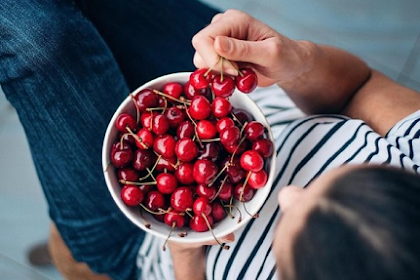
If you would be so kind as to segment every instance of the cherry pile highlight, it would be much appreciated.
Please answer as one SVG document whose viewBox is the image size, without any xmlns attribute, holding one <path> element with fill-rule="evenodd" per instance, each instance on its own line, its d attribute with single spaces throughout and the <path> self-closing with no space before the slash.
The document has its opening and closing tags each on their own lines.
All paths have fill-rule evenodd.
<svg viewBox="0 0 420 280">
<path fill-rule="evenodd" d="M 184 228 L 180 236 L 186 236 L 189 230 L 200 232 L 211 231 L 222 220 L 228 217 L 233 218 L 236 213 L 235 201 L 243 203 L 252 200 L 257 190 L 265 186 L 268 178 L 268 159 L 273 153 L 273 144 L 268 138 L 267 129 L 248 112 L 232 106 L 229 100 L 235 89 L 245 93 L 251 93 L 257 86 L 257 77 L 252 69 L 241 69 L 236 77 L 214 72 L 210 69 L 196 69 L 186 83 L 168 82 L 161 88 L 146 88 L 131 97 L 136 109 L 135 115 L 128 113 L 121 113 L 114 124 L 120 133 L 112 146 L 110 153 L 110 162 L 115 168 L 121 188 L 121 197 L 125 204 L 148 212 L 157 220 L 167 225 L 170 229 L 168 240 L 175 228 Z M 216 241 L 227 250 L 228 246 L 222 244 L 215 237 Z M 145 219 L 146 226 L 150 228 L 150 223 Z M 240 223 L 242 213 L 238 213 Z"/>
</svg>

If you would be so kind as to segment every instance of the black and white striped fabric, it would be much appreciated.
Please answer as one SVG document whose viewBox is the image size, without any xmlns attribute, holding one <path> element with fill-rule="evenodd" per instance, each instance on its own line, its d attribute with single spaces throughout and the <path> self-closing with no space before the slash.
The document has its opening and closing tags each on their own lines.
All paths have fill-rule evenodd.
<svg viewBox="0 0 420 280">
<path fill-rule="evenodd" d="M 276 143 L 277 155 L 277 169 L 272 191 L 270 197 L 260 211 L 259 218 L 251 220 L 247 225 L 235 233 L 236 241 L 230 244 L 230 250 L 224 250 L 217 246 L 209 248 L 207 258 L 207 279 L 247 279 L 251 280 L 260 279 L 278 279 L 275 261 L 272 251 L 272 240 L 280 213 L 280 209 L 277 202 L 277 196 L 282 187 L 292 184 L 304 187 L 316 177 L 326 171 L 342 165 L 367 163 L 395 165 L 418 173 L 420 161 L 420 111 L 415 112 L 394 126 L 384 138 L 380 136 L 361 120 L 354 120 L 338 115 L 305 116 L 291 101 L 283 91 L 275 86 L 267 89 L 259 89 L 251 95 L 265 114 L 271 126 Z M 138 279 L 174 280 L 172 269 L 170 253 L 161 251 L 163 240 L 148 235 L 138 254 L 137 265 L 143 272 Z"/>
</svg>

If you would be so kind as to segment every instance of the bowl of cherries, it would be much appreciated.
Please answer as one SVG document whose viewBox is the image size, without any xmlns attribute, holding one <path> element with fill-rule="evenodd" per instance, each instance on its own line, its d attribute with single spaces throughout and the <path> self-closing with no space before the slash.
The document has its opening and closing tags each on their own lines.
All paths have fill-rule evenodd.
<svg viewBox="0 0 420 280">
<path fill-rule="evenodd" d="M 251 69 L 240 69 L 237 77 L 217 73 L 209 69 L 198 69 L 193 72 L 174 73 L 157 78 L 141 86 L 127 96 L 117 109 L 109 123 L 103 142 L 102 162 L 107 186 L 115 202 L 119 208 L 132 222 L 145 231 L 167 240 L 173 240 L 179 242 L 205 242 L 218 239 L 236 230 L 244 225 L 251 219 L 258 218 L 258 212 L 269 194 L 273 180 L 275 165 L 274 141 L 270 128 L 261 110 L 247 94 L 255 90 L 257 83 L 257 77 Z"/>
</svg>

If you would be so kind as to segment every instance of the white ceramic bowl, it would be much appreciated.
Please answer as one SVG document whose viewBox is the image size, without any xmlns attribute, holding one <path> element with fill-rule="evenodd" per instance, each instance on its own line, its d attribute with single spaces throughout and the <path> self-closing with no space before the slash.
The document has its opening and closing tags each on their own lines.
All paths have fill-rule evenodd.
<svg viewBox="0 0 420 280">
<path fill-rule="evenodd" d="M 113 116 L 107 128 L 103 143 L 102 158 L 102 163 L 107 186 L 115 202 L 119 208 L 132 222 L 145 231 L 162 238 L 166 239 L 170 231 L 170 227 L 165 224 L 158 221 L 143 210 L 143 217 L 150 221 L 151 227 L 147 228 L 140 213 L 140 207 L 128 207 L 122 200 L 120 196 L 121 187 L 117 177 L 115 168 L 110 163 L 109 156 L 112 144 L 115 142 L 119 134 L 115 126 L 115 122 L 118 116 L 124 112 L 135 114 L 135 108 L 132 100 L 129 95 L 119 106 Z M 229 100 L 234 108 L 239 108 L 244 109 L 251 113 L 255 119 L 263 124 L 267 129 L 269 139 L 274 142 L 270 128 L 262 112 L 252 99 L 247 95 L 236 90 Z M 266 199 L 270 191 L 273 182 L 275 166 L 275 154 L 274 152 L 268 163 L 268 180 L 265 187 L 258 189 L 252 200 L 246 203 L 246 210 L 251 214 L 257 213 Z M 245 225 L 252 217 L 245 211 L 243 203 L 235 202 L 242 214 L 242 220 L 238 222 L 239 215 L 236 214 L 234 219 L 227 217 L 220 222 L 214 225 L 213 232 L 218 239 L 232 232 Z M 133 93 L 135 95 L 144 88 L 151 88 L 160 90 L 165 83 L 172 81 L 183 83 L 189 80 L 190 72 L 182 72 L 167 75 L 160 77 L 148 82 L 136 89 Z M 204 232 L 195 232 L 192 230 L 188 230 L 188 235 L 184 237 L 179 237 L 177 233 L 186 231 L 179 229 L 175 229 L 171 235 L 170 240 L 189 243 L 198 242 L 205 242 L 215 240 L 210 231 Z"/>
</svg>

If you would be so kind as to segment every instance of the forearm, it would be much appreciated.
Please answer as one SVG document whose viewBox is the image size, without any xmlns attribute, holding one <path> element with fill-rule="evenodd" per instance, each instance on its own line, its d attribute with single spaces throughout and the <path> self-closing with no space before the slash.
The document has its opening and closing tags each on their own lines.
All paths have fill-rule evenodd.
<svg viewBox="0 0 420 280">
<path fill-rule="evenodd" d="M 174 270 L 175 278 L 179 280 L 187 279 L 190 280 L 205 280 L 205 254 L 206 246 L 198 247 L 200 248 L 185 249 L 174 244 L 169 244 L 173 261 Z"/>
<path fill-rule="evenodd" d="M 281 81 L 277 84 L 284 89 L 300 109 L 309 114 L 324 113 L 340 113 L 358 90 L 369 78 L 371 71 L 369 67 L 359 58 L 349 53 L 339 49 L 327 46 L 318 45 L 310 42 L 302 41 L 297 42 L 299 49 L 299 54 L 302 65 L 297 66 L 304 70 L 297 74 L 295 78 L 289 81 Z"/>
</svg>

